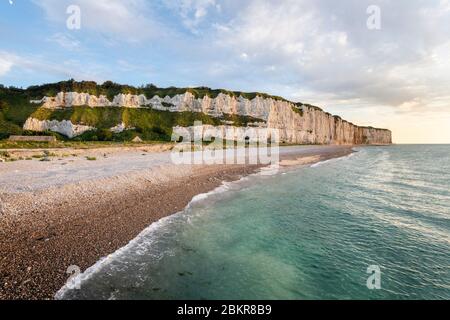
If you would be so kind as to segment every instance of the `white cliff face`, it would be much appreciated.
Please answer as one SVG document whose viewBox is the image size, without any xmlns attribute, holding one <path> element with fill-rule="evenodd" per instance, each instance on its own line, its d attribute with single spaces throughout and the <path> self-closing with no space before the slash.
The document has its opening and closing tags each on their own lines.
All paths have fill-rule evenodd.
<svg viewBox="0 0 450 320">
<path fill-rule="evenodd" d="M 110 128 L 110 131 L 117 134 L 117 133 L 121 133 L 127 130 L 132 130 L 136 128 L 131 127 L 127 127 L 125 123 L 123 122 L 114 127 Z"/>
<path fill-rule="evenodd" d="M 54 97 L 45 97 L 41 100 L 30 100 L 31 103 L 39 104 L 43 103 L 43 107 L 52 109 L 59 108 L 78 106 L 88 106 L 92 107 L 101 106 L 112 106 L 111 102 L 104 96 L 97 97 L 86 93 L 66 92 L 67 93 L 61 92 Z"/>
<path fill-rule="evenodd" d="M 23 129 L 26 130 L 39 132 L 50 131 L 56 132 L 71 138 L 75 137 L 84 133 L 88 131 L 95 130 L 95 128 L 89 126 L 79 125 L 74 125 L 71 121 L 65 120 L 61 121 L 51 120 L 43 120 L 43 121 L 33 118 L 29 118 L 24 125 Z"/>
<path fill-rule="evenodd" d="M 131 108 L 150 107 L 156 110 L 175 112 L 191 111 L 192 112 L 201 112 L 218 117 L 224 114 L 237 114 L 267 120 L 272 107 L 277 101 L 273 99 L 266 99 L 258 97 L 252 100 L 245 99 L 241 97 L 237 98 L 221 93 L 215 98 L 211 98 L 206 95 L 203 99 L 197 98 L 189 92 L 172 97 L 168 96 L 162 98 L 158 96 L 148 99 L 143 95 L 120 94 L 114 97 L 112 102 L 108 100 L 106 96 L 97 97 L 86 93 L 66 92 L 59 92 L 56 97 L 45 97 L 41 100 L 31 100 L 30 103 L 43 104 L 43 107 L 52 109 L 73 107 L 78 106 L 101 107 L 124 107 Z"/>
<path fill-rule="evenodd" d="M 317 108 L 304 105 L 299 107 L 291 102 L 258 96 L 251 100 L 221 93 L 217 97 L 213 98 L 206 96 L 202 98 L 196 98 L 192 93 L 188 92 L 171 97 L 167 96 L 163 98 L 156 96 L 149 99 L 143 95 L 120 94 L 114 97 L 113 101 L 109 101 L 105 96 L 96 97 L 86 93 L 62 92 L 55 97 L 45 97 L 41 100 L 30 102 L 42 104 L 44 108 L 62 108 L 78 106 L 103 107 L 150 108 L 157 110 L 175 112 L 195 112 L 204 113 L 214 117 L 220 117 L 225 114 L 247 116 L 262 120 L 262 123 L 249 124 L 249 127 L 256 126 L 279 130 L 280 141 L 288 143 L 301 144 L 392 144 L 392 133 L 388 130 L 359 127 L 340 118 L 329 114 Z M 70 125 L 66 123 L 54 127 L 61 131 L 82 130 L 90 127 L 73 125 L 69 130 L 65 128 Z M 111 128 L 113 132 L 121 132 L 125 130 L 119 123 L 117 127 Z"/>
<path fill-rule="evenodd" d="M 292 107 L 288 108 L 277 104 L 271 111 L 268 123 L 269 128 L 279 129 L 280 137 L 280 141 L 288 143 L 311 144 L 334 144 L 341 145 L 364 144 L 392 144 L 392 133 L 388 130 L 371 128 L 359 127 L 340 118 L 325 112 L 317 108 L 302 106 L 302 113 L 295 112 Z"/>
<path fill-rule="evenodd" d="M 261 140 L 268 141 L 271 137 L 270 131 L 265 128 L 237 127 L 226 125 L 219 126 L 205 125 L 200 126 L 184 127 L 178 127 L 173 128 L 172 140 L 178 141 L 181 137 L 183 142 L 188 142 L 194 141 L 194 139 L 200 137 L 199 141 L 212 141 L 212 137 L 216 140 L 223 140 L 255 143 L 261 142 Z"/>
</svg>

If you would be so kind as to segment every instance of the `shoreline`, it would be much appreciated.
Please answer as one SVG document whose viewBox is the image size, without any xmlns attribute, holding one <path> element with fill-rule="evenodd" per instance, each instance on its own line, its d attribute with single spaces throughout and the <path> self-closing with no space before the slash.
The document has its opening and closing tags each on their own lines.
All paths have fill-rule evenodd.
<svg viewBox="0 0 450 320">
<path fill-rule="evenodd" d="M 197 195 L 207 193 L 226 182 L 234 181 L 257 172 L 264 166 L 260 165 L 219 165 L 177 166 L 156 162 L 150 168 L 125 171 L 115 175 L 78 181 L 47 188 L 45 184 L 39 189 L 24 192 L 0 191 L 4 212 L 0 217 L 0 248 L 2 255 L 0 262 L 0 299 L 53 299 L 55 295 L 66 283 L 69 276 L 66 272 L 69 266 L 75 265 L 84 271 L 105 257 L 125 246 L 153 223 L 183 210 Z M 352 153 L 352 146 L 298 148 L 281 155 L 281 166 L 302 166 L 345 156 Z M 137 167 L 141 163 L 130 155 L 125 155 L 120 161 L 128 160 Z M 102 167 L 110 164 L 105 160 L 93 171 L 111 169 Z M 49 172 L 52 168 L 52 164 L 43 164 Z M 0 180 L 4 172 L 0 172 Z M 49 179 L 44 175 L 43 180 Z"/>
</svg>

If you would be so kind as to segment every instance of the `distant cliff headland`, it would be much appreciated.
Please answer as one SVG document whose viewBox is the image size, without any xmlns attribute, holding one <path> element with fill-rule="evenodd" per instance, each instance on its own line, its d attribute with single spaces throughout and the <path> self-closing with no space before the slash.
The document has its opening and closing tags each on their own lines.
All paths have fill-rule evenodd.
<svg viewBox="0 0 450 320">
<path fill-rule="evenodd" d="M 52 134 L 64 139 L 83 141 L 129 141 L 138 136 L 145 140 L 169 141 L 174 127 L 190 127 L 197 121 L 201 121 L 204 125 L 244 127 L 263 127 L 279 129 L 281 142 L 296 144 L 337 144 L 341 145 L 362 144 L 392 144 L 392 134 L 390 130 L 358 126 L 328 113 L 317 107 L 307 104 L 291 102 L 283 98 L 262 93 L 250 93 L 215 90 L 206 87 L 190 88 L 159 88 L 153 85 L 138 87 L 117 84 L 109 81 L 102 84 L 88 81 L 78 82 L 72 80 L 30 87 L 26 89 L 0 87 L 0 140 L 13 135 Z"/>
</svg>

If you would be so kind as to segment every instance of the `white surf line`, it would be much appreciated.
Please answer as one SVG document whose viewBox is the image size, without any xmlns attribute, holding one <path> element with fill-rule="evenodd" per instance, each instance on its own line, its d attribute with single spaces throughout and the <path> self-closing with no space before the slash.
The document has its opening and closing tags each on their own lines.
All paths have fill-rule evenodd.
<svg viewBox="0 0 450 320">
<path fill-rule="evenodd" d="M 209 192 L 196 195 L 183 210 L 163 218 L 153 223 L 145 229 L 137 236 L 126 245 L 120 248 L 111 254 L 103 258 L 80 274 L 68 280 L 68 282 L 55 294 L 54 298 L 57 300 L 63 300 L 66 293 L 76 288 L 80 288 L 83 282 L 86 282 L 110 263 L 135 246 L 144 238 L 148 241 L 153 233 L 155 233 L 161 228 L 168 225 L 175 219 L 190 209 L 194 203 L 197 203 L 208 199 L 210 196 L 226 192 L 226 191 L 230 190 L 230 185 L 239 183 L 243 181 L 248 180 L 249 176 L 256 175 L 258 174 L 253 174 L 232 182 L 223 181 L 222 185 Z"/>
<path fill-rule="evenodd" d="M 328 163 L 332 162 L 336 162 L 337 161 L 349 159 L 353 157 L 358 151 L 355 151 L 350 154 L 345 156 L 334 158 L 322 161 L 316 163 L 311 165 L 310 167 L 312 168 L 316 168 Z"/>
</svg>

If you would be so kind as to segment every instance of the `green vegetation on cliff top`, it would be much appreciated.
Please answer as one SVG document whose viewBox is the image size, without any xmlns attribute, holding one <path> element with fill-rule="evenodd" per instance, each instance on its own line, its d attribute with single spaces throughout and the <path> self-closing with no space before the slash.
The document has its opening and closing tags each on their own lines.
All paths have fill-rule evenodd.
<svg viewBox="0 0 450 320">
<path fill-rule="evenodd" d="M 237 97 L 241 96 L 247 99 L 253 99 L 256 97 L 271 98 L 277 100 L 288 101 L 280 97 L 257 92 L 249 93 L 219 89 L 212 89 L 207 87 L 185 88 L 167 87 L 169 88 L 160 88 L 152 84 L 145 85 L 138 87 L 118 84 L 110 81 L 106 81 L 102 85 L 92 81 L 83 81 L 79 82 L 72 80 L 50 84 L 46 84 L 37 86 L 31 86 L 24 90 L 32 99 L 40 99 L 45 96 L 52 97 L 61 92 L 69 92 L 88 93 L 97 96 L 104 95 L 111 101 L 113 97 L 119 94 L 123 94 L 144 95 L 148 98 L 152 98 L 155 96 L 164 97 L 168 96 L 172 97 L 176 95 L 188 92 L 192 93 L 197 98 L 202 98 L 206 96 L 213 98 L 217 97 L 221 93 Z"/>
</svg>

